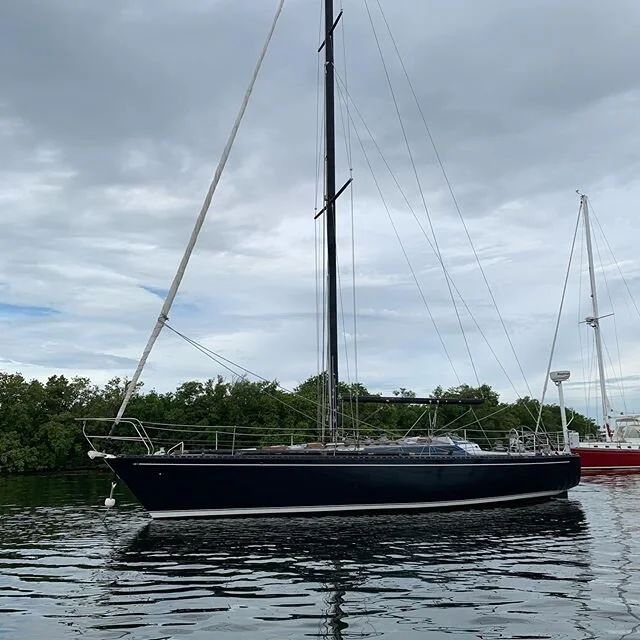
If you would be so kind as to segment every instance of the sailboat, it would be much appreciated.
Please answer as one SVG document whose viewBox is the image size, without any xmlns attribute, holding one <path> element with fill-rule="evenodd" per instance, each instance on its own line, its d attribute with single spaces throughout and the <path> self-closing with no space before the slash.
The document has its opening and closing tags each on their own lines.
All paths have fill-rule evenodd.
<svg viewBox="0 0 640 640">
<path fill-rule="evenodd" d="M 110 453 L 94 447 L 98 441 L 86 431 L 90 421 L 85 421 L 85 433 L 91 445 L 90 458 L 103 460 L 133 493 L 153 518 L 217 517 L 280 514 L 344 513 L 474 507 L 546 500 L 563 495 L 580 481 L 579 457 L 566 451 L 550 450 L 486 452 L 472 442 L 450 438 L 407 438 L 399 441 L 346 439 L 341 428 L 338 357 L 338 280 L 336 250 L 336 202 L 345 188 L 336 189 L 334 80 L 334 32 L 342 14 L 334 16 L 333 0 L 324 0 L 324 89 L 325 181 L 324 208 L 315 216 L 324 215 L 327 265 L 327 366 L 325 371 L 327 428 L 322 441 L 277 446 L 240 448 L 235 443 L 235 433 L 230 445 L 208 451 L 190 451 L 181 441 L 168 448 L 157 448 L 148 434 L 148 427 L 135 418 L 125 418 L 124 412 L 150 350 L 167 319 L 169 309 L 213 194 L 210 188 L 180 268 L 113 424 L 130 427 L 133 435 L 125 438 L 140 442 L 147 450 L 142 454 Z M 363 396 L 354 400 L 359 403 L 393 403 L 431 405 L 473 405 L 483 402 L 479 399 Z M 237 119 L 224 152 L 225 158 L 240 123 Z M 277 19 L 277 13 L 252 81 L 256 76 Z M 219 164 L 211 187 L 216 185 L 225 163 Z M 243 103 L 243 109 L 252 90 L 250 85 Z"/>
<path fill-rule="evenodd" d="M 614 414 L 608 397 L 605 373 L 602 338 L 592 243 L 588 196 L 580 194 L 580 210 L 583 217 L 588 263 L 591 299 L 592 303 L 592 315 L 585 319 L 585 323 L 593 328 L 595 336 L 595 349 L 598 368 L 598 383 L 600 398 L 601 421 L 598 441 L 589 440 L 580 441 L 578 432 L 570 432 L 570 447 L 572 452 L 580 455 L 582 471 L 617 470 L 640 470 L 640 415 Z"/>
</svg>

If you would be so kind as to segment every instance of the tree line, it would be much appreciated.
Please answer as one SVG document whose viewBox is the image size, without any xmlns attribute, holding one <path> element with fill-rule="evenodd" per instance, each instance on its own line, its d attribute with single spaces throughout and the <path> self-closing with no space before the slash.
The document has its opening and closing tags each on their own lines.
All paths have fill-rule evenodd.
<svg viewBox="0 0 640 640">
<path fill-rule="evenodd" d="M 131 399 L 126 415 L 154 425 L 147 427 L 156 444 L 169 446 L 180 438 L 190 450 L 215 444 L 220 447 L 260 446 L 306 442 L 322 438 L 324 378 L 315 375 L 291 391 L 285 391 L 274 381 L 227 380 L 219 377 L 203 381 L 186 381 L 171 392 L 145 391 L 140 386 Z M 55 375 L 45 381 L 27 380 L 19 373 L 0 373 L 0 473 L 69 470 L 89 467 L 88 446 L 78 418 L 94 417 L 113 418 L 120 405 L 127 381 L 116 377 L 101 387 L 86 378 Z M 408 433 L 451 432 L 459 428 L 461 434 L 481 445 L 495 443 L 495 439 L 507 441 L 511 430 L 523 427 L 533 428 L 541 406 L 537 400 L 526 397 L 511 403 L 502 403 L 497 392 L 487 385 L 476 387 L 464 385 L 444 390 L 439 387 L 432 392 L 434 397 L 484 398 L 484 403 L 472 408 L 455 405 L 433 407 L 409 404 L 357 404 L 351 401 L 356 396 L 370 395 L 362 384 L 340 384 L 341 435 L 348 437 L 398 437 Z M 546 404 L 541 408 L 542 423 L 548 431 L 560 431 L 560 413 L 557 405 Z M 597 432 L 595 422 L 584 416 L 575 413 L 570 427 L 582 434 Z M 185 437 L 176 435 L 165 425 L 194 425 Z M 106 434 L 112 425 L 90 422 L 93 433 Z M 412 390 L 398 389 L 393 394 L 408 397 L 416 397 Z M 121 423 L 116 432 L 131 431 L 129 424 Z M 133 446 L 125 441 L 120 450 Z"/>
</svg>

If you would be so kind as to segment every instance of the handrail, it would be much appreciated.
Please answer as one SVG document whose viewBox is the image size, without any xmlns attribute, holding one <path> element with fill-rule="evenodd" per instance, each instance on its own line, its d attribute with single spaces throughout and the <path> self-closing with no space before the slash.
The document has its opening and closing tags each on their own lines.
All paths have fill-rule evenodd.
<svg viewBox="0 0 640 640">
<path fill-rule="evenodd" d="M 172 447 L 168 449 L 166 453 L 169 454 L 173 451 L 179 447 L 180 447 L 181 454 L 184 454 L 184 443 L 183 441 L 178 443 Z"/>
<path fill-rule="evenodd" d="M 241 449 L 284 446 L 296 448 L 317 440 L 318 430 L 315 425 L 303 428 L 278 429 L 270 432 L 263 427 L 230 425 L 174 425 L 169 429 L 167 423 L 148 423 L 135 418 L 121 418 L 120 423 L 129 427 L 134 433 L 118 435 L 87 432 L 88 425 L 102 422 L 106 424 L 115 423 L 115 418 L 91 418 L 79 418 L 83 424 L 83 434 L 93 450 L 97 452 L 96 443 L 106 441 L 139 442 L 143 444 L 148 455 L 161 452 L 181 455 L 188 451 L 225 450 L 234 453 Z M 452 430 L 435 431 L 426 426 L 422 429 L 416 429 L 412 437 L 395 433 L 393 428 L 388 429 L 386 435 L 371 435 L 342 433 L 340 446 L 358 448 L 378 444 L 402 445 L 417 437 L 434 438 L 436 442 L 444 437 L 463 439 L 488 451 L 499 451 L 510 453 L 559 451 L 563 449 L 561 432 L 553 433 L 537 433 L 532 429 L 521 427 L 508 430 L 476 428 L 469 425 Z M 184 435 L 180 439 L 172 437 L 173 433 Z"/>
<path fill-rule="evenodd" d="M 78 420 L 83 422 L 83 434 L 91 446 L 93 450 L 98 451 L 91 440 L 103 439 L 125 441 L 139 441 L 143 443 L 149 455 L 153 454 L 155 450 L 153 443 L 141 421 L 135 418 L 123 418 L 119 420 L 119 424 L 127 424 L 133 427 L 139 437 L 125 436 L 116 436 L 110 435 L 104 436 L 99 434 L 89 435 L 86 431 L 87 422 L 97 422 L 114 423 L 117 421 L 113 418 L 78 418 Z"/>
</svg>

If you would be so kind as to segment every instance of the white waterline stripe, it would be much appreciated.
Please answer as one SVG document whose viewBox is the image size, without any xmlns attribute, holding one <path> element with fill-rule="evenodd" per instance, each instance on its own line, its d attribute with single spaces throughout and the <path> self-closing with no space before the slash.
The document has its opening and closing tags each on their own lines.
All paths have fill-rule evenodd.
<svg viewBox="0 0 640 640">
<path fill-rule="evenodd" d="M 564 494 L 565 490 L 549 491 L 471 499 L 447 501 L 408 503 L 356 504 L 346 505 L 295 506 L 287 507 L 208 509 L 149 511 L 153 519 L 240 515 L 264 515 L 359 511 L 411 509 L 423 509 L 447 507 L 466 506 L 550 497 L 556 495 Z"/>
</svg>

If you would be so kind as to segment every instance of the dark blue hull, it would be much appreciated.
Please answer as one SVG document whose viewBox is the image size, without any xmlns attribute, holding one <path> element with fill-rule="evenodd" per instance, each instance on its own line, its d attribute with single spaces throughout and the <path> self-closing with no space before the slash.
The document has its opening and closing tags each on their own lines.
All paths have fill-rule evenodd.
<svg viewBox="0 0 640 640">
<path fill-rule="evenodd" d="M 125 456 L 107 459 L 107 463 L 154 518 L 209 517 L 239 515 L 291 514 L 426 509 L 459 508 L 546 499 L 564 494 L 580 482 L 580 457 L 572 455 L 540 456 L 507 456 L 487 455 L 459 456 L 379 455 L 346 454 L 330 455 L 319 454 L 288 454 L 218 454 L 195 456 Z"/>
</svg>

